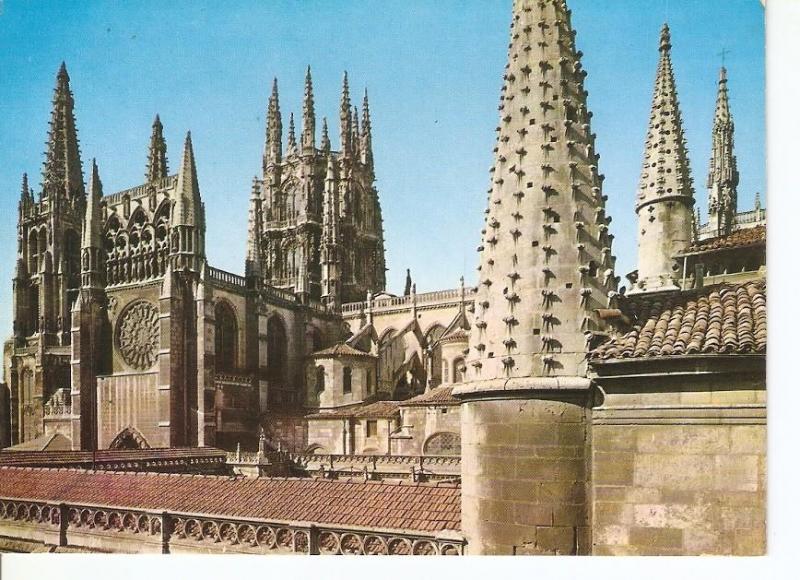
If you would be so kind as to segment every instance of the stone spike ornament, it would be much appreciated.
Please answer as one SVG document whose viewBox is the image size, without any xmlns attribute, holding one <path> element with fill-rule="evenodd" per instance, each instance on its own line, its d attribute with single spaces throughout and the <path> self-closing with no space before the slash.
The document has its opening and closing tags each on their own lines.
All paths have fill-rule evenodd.
<svg viewBox="0 0 800 580">
<path fill-rule="evenodd" d="M 369 167 L 373 167 L 372 134 L 372 130 L 367 89 L 365 89 L 362 107 L 361 140 L 360 150 L 361 154 L 361 160 L 363 164 Z"/>
<path fill-rule="evenodd" d="M 246 255 L 245 268 L 245 273 L 247 277 L 261 277 L 263 274 L 262 262 L 260 248 L 260 241 L 263 230 L 263 217 L 262 202 L 260 190 L 260 183 L 257 177 L 254 177 L 251 192 L 248 220 L 248 231 Z"/>
<path fill-rule="evenodd" d="M 70 79 L 64 62 L 62 62 L 57 77 L 53 100 L 53 105 L 43 172 L 43 184 L 42 197 L 62 196 L 70 200 L 85 197 L 85 193 L 77 132 L 74 114 L 74 101 L 70 86 Z"/>
<path fill-rule="evenodd" d="M 514 5 L 509 54 L 500 101 L 500 123 L 480 251 L 480 274 L 475 313 L 476 323 L 471 333 L 467 379 L 473 382 L 494 381 L 499 385 L 511 378 L 585 375 L 586 332 L 596 328 L 592 311 L 606 304 L 606 293 L 617 288 L 612 268 L 602 269 L 604 247 L 610 252 L 611 241 L 607 226 L 593 218 L 604 206 L 594 136 L 591 131 L 580 51 L 576 51 L 569 11 L 563 1 L 516 0 Z M 559 321 L 544 333 L 543 316 Z M 553 299 L 542 301 L 545 292 Z"/>
<path fill-rule="evenodd" d="M 360 159 L 361 153 L 360 147 L 361 143 L 361 134 L 359 124 L 359 116 L 357 107 L 354 106 L 351 114 L 352 124 L 352 130 L 351 143 L 353 156 L 358 159 Z"/>
<path fill-rule="evenodd" d="M 185 225 L 198 226 L 196 213 L 200 208 L 200 194 L 195 161 L 191 136 L 191 132 L 187 132 L 184 147 L 181 166 L 178 175 L 175 193 L 176 197 L 173 219 L 173 225 Z"/>
<path fill-rule="evenodd" d="M 738 197 L 737 190 L 739 179 L 736 157 L 734 153 L 734 127 L 729 104 L 726 69 L 722 67 L 720 71 L 718 91 L 712 134 L 712 153 L 707 184 L 708 192 L 709 223 L 716 236 L 730 235 L 737 211 Z"/>
<path fill-rule="evenodd" d="M 267 112 L 267 125 L 265 150 L 263 166 L 265 176 L 269 167 L 280 163 L 282 156 L 282 123 L 279 103 L 278 86 L 277 78 L 273 78 L 272 92 L 269 100 Z"/>
<path fill-rule="evenodd" d="M 301 138 L 301 146 L 303 154 L 313 154 L 315 147 L 315 115 L 313 91 L 313 86 L 310 66 L 308 66 L 306 74 L 304 95 L 303 108 L 303 130 Z"/>
<path fill-rule="evenodd" d="M 163 126 L 157 113 L 154 119 L 148 153 L 148 160 L 146 174 L 145 178 L 147 183 L 157 183 L 168 176 L 167 151 L 166 142 L 163 135 Z"/>
<path fill-rule="evenodd" d="M 671 43 L 669 26 L 665 24 L 661 32 L 659 60 L 649 125 L 646 140 L 643 167 L 637 195 L 636 208 L 639 229 L 638 244 L 638 279 L 631 292 L 657 291 L 677 288 L 681 269 L 674 257 L 687 249 L 691 242 L 694 196 L 689 160 L 671 60 Z"/>
<path fill-rule="evenodd" d="M 331 149 L 331 144 L 329 134 L 327 119 L 328 118 L 324 117 L 322 127 L 321 148 L 324 153 L 330 153 Z"/>
</svg>

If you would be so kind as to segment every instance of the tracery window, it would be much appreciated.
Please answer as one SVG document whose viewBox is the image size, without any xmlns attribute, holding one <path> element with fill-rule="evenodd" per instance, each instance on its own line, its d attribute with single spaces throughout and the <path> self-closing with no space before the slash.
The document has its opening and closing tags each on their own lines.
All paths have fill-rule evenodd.
<svg viewBox="0 0 800 580">
<path fill-rule="evenodd" d="M 235 314 L 230 306 L 224 302 L 219 302 L 215 308 L 215 345 L 216 369 L 220 371 L 230 371 L 237 368 L 238 340 L 238 326 Z"/>
<path fill-rule="evenodd" d="M 271 381 L 280 385 L 287 379 L 287 336 L 285 327 L 279 316 L 275 315 L 269 319 L 267 326 L 267 354 L 268 376 Z"/>
<path fill-rule="evenodd" d="M 460 455 L 461 451 L 461 443 L 460 434 L 451 432 L 438 432 L 430 436 L 426 441 L 423 447 L 423 455 L 448 456 Z"/>
</svg>

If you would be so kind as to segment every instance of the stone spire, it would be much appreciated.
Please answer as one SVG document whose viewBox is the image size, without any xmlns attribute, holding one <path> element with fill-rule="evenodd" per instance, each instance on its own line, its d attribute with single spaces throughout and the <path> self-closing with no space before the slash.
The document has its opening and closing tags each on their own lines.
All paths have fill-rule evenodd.
<svg viewBox="0 0 800 580">
<path fill-rule="evenodd" d="M 254 177 L 252 186 L 248 219 L 248 231 L 245 270 L 245 275 L 249 277 L 253 276 L 261 278 L 263 274 L 261 259 L 260 244 L 261 234 L 263 230 L 263 221 L 262 202 L 260 192 L 260 187 L 258 178 Z"/>
<path fill-rule="evenodd" d="M 468 380 L 502 384 L 505 379 L 561 375 L 582 376 L 585 372 L 585 332 L 597 329 L 593 310 L 607 304 L 606 293 L 615 287 L 608 225 L 601 188 L 603 177 L 598 173 L 595 135 L 591 132 L 580 52 L 575 49 L 570 13 L 563 0 L 538 1 L 515 0 L 509 54 L 500 101 L 500 122 L 484 226 L 480 247 L 479 285 L 468 359 Z M 606 255 L 607 269 L 600 269 Z"/>
<path fill-rule="evenodd" d="M 29 182 L 27 173 L 23 173 L 22 178 L 20 200 L 20 211 L 22 211 L 22 208 L 32 204 L 33 202 L 33 195 L 31 191 L 29 186 Z"/>
<path fill-rule="evenodd" d="M 269 100 L 267 114 L 267 127 L 266 142 L 263 166 L 265 174 L 270 165 L 280 164 L 282 157 L 282 123 L 279 102 L 277 77 L 273 81 L 272 92 Z"/>
<path fill-rule="evenodd" d="M 167 153 L 167 149 L 166 142 L 163 136 L 163 126 L 158 115 L 156 115 L 152 127 L 152 131 L 148 153 L 148 158 L 147 169 L 145 178 L 147 183 L 156 183 L 168 176 Z"/>
<path fill-rule="evenodd" d="M 351 138 L 352 132 L 352 112 L 349 91 L 349 84 L 346 70 L 343 77 L 343 82 L 340 109 L 340 140 L 341 154 L 345 157 L 350 157 L 352 150 Z"/>
<path fill-rule="evenodd" d="M 291 156 L 297 153 L 297 145 L 295 133 L 295 127 L 293 113 L 290 113 L 290 117 L 288 130 L 287 143 L 287 156 Z"/>
<path fill-rule="evenodd" d="M 324 117 L 322 126 L 321 147 L 323 152 L 327 154 L 331 152 L 331 144 L 329 134 L 327 119 L 328 118 Z"/>
<path fill-rule="evenodd" d="M 328 151 L 327 166 L 323 195 L 323 225 L 321 251 L 322 271 L 322 301 L 330 311 L 338 311 L 341 301 L 341 285 L 339 268 L 340 264 L 339 247 L 340 236 L 339 227 L 339 195 L 336 180 L 336 165 L 333 157 Z M 323 138 L 326 134 L 325 132 L 326 124 L 323 119 Z"/>
<path fill-rule="evenodd" d="M 102 186 L 96 161 L 92 159 L 88 196 L 83 223 L 81 249 L 82 255 L 82 263 L 81 274 L 83 287 L 103 287 L 102 276 L 103 270 L 101 261 L 102 243 L 102 215 L 100 205 L 103 194 Z"/>
<path fill-rule="evenodd" d="M 659 60 L 649 125 L 646 140 L 643 167 L 637 195 L 636 208 L 639 228 L 638 251 L 638 280 L 632 291 L 637 292 L 677 288 L 680 268 L 674 256 L 686 250 L 691 242 L 694 196 L 688 155 L 670 55 L 671 47 L 669 26 L 665 24 L 661 32 Z"/>
<path fill-rule="evenodd" d="M 308 66 L 306 75 L 303 108 L 303 131 L 301 139 L 302 150 L 303 154 L 313 154 L 315 149 L 315 114 L 312 79 L 310 66 Z"/>
<path fill-rule="evenodd" d="M 62 195 L 69 200 L 85 196 L 83 177 L 74 113 L 74 101 L 70 86 L 70 79 L 63 61 L 58 72 L 48 136 L 47 148 L 43 172 L 43 186 L 42 197 Z"/>
<path fill-rule="evenodd" d="M 734 154 L 734 125 L 730 111 L 727 82 L 727 71 L 723 66 L 720 71 L 718 93 L 712 133 L 712 153 L 707 184 L 708 192 L 709 224 L 717 236 L 730 234 L 737 211 L 737 188 L 739 180 L 736 158 Z"/>
<path fill-rule="evenodd" d="M 369 167 L 373 167 L 372 136 L 372 131 L 368 95 L 367 90 L 365 89 L 362 107 L 361 142 L 360 150 L 362 163 Z"/>
<path fill-rule="evenodd" d="M 187 132 L 180 169 L 178 175 L 175 193 L 176 199 L 173 214 L 173 225 L 186 225 L 197 226 L 197 214 L 200 204 L 200 194 L 192 143 L 191 132 Z"/>
</svg>

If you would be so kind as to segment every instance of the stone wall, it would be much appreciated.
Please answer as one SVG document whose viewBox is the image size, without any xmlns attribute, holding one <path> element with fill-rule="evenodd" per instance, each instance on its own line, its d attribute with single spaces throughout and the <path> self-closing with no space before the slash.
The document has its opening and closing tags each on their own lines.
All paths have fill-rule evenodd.
<svg viewBox="0 0 800 580">
<path fill-rule="evenodd" d="M 594 409 L 592 433 L 593 529 L 593 553 L 600 555 L 762 555 L 766 547 L 766 435 L 764 378 L 744 375 L 693 379 L 663 377 L 659 379 L 599 382 L 607 393 L 601 405 Z"/>
<path fill-rule="evenodd" d="M 402 428 L 400 436 L 392 438 L 392 455 L 425 455 L 425 444 L 432 435 L 439 433 L 448 433 L 461 434 L 460 405 L 430 405 L 428 406 L 401 406 L 401 419 L 400 423 Z"/>
</svg>

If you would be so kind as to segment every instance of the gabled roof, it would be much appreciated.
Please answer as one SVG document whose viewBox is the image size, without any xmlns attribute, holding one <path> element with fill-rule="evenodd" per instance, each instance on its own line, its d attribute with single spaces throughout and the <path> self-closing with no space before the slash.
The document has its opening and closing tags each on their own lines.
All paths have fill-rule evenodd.
<svg viewBox="0 0 800 580">
<path fill-rule="evenodd" d="M 44 435 L 28 441 L 3 449 L 3 452 L 47 451 L 70 451 L 72 448 L 72 443 L 70 439 L 59 432 L 55 432 L 48 435 Z"/>
<path fill-rule="evenodd" d="M 361 357 L 376 358 L 376 356 L 370 353 L 359 350 L 346 343 L 338 343 L 333 346 L 316 352 L 311 355 L 314 358 L 325 358 L 348 357 Z"/>
<path fill-rule="evenodd" d="M 401 406 L 417 406 L 440 405 L 459 405 L 460 401 L 452 396 L 453 386 L 439 386 L 428 391 L 422 394 L 407 400 L 400 403 Z"/>
<path fill-rule="evenodd" d="M 767 335 L 766 281 L 760 280 L 737 284 L 726 284 L 708 287 L 698 290 L 673 292 L 650 295 L 643 294 L 627 298 L 624 305 L 627 316 L 633 321 L 628 331 L 621 332 L 589 353 L 589 357 L 594 363 L 617 359 L 637 359 L 699 355 L 766 354 Z"/>
</svg>

